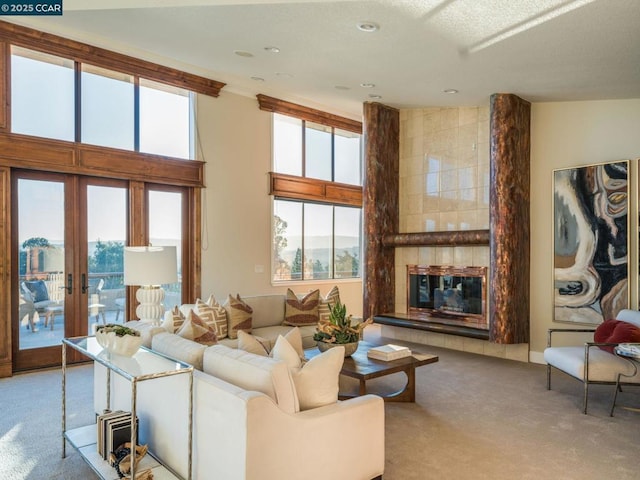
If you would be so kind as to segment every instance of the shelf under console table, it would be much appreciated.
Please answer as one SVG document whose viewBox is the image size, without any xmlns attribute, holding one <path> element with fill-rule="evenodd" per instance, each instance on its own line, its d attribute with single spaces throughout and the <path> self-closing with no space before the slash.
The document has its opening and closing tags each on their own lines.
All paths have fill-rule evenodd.
<svg viewBox="0 0 640 480">
<path fill-rule="evenodd" d="M 70 430 L 66 429 L 66 348 L 70 347 L 98 363 L 106 367 L 107 397 L 107 408 L 109 408 L 111 399 L 111 371 L 129 381 L 131 385 L 131 443 L 134 444 L 137 436 L 136 416 L 137 390 L 138 383 L 168 376 L 185 374 L 189 376 L 188 403 L 188 468 L 187 479 L 192 480 L 192 453 L 193 377 L 193 366 L 161 355 L 142 346 L 133 357 L 125 357 L 110 354 L 99 345 L 95 337 L 75 337 L 62 339 L 62 457 L 66 458 L 66 445 L 67 441 L 75 448 L 101 479 L 118 479 L 117 471 L 97 453 L 97 440 L 96 425 L 93 424 Z M 164 465 L 149 452 L 137 465 L 132 464 L 130 478 L 135 480 L 137 471 L 145 470 L 151 468 L 155 479 L 159 480 L 180 479 L 181 477 Z"/>
</svg>

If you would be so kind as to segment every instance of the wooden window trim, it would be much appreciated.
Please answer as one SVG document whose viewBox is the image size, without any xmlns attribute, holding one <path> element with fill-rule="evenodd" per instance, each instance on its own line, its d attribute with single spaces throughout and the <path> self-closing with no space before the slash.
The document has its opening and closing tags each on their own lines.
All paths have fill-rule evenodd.
<svg viewBox="0 0 640 480">
<path fill-rule="evenodd" d="M 8 133 L 0 133 L 0 166 L 102 177 L 141 181 L 180 186 L 204 187 L 204 162 L 195 160 L 184 160 L 144 153 L 128 151 L 79 143 Z"/>
<path fill-rule="evenodd" d="M 259 103 L 259 108 L 264 111 L 281 114 L 316 123 L 340 129 L 359 134 L 362 134 L 363 127 L 361 122 L 300 105 L 289 102 L 261 94 L 257 94 L 257 98 Z"/>
<path fill-rule="evenodd" d="M 341 206 L 362 207 L 362 201 L 363 191 L 362 187 L 340 183 L 276 173 L 277 172 L 269 172 L 270 180 L 270 194 L 278 198 L 317 202 Z"/>
<path fill-rule="evenodd" d="M 82 63 L 86 63 L 124 73 L 131 74 L 213 97 L 218 97 L 221 89 L 225 86 L 225 83 L 143 60 L 58 36 L 26 27 L 6 22 L 0 20 L 0 39 L 10 44 L 60 56 Z"/>
</svg>

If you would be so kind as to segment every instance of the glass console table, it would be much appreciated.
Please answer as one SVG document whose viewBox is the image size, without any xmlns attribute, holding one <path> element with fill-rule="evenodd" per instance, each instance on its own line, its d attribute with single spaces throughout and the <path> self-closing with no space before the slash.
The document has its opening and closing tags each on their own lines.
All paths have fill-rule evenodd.
<svg viewBox="0 0 640 480">
<path fill-rule="evenodd" d="M 118 476 L 115 470 L 97 451 L 97 440 L 96 423 L 67 431 L 66 422 L 66 353 L 68 346 L 107 368 L 107 377 L 106 400 L 107 410 L 111 404 L 111 371 L 129 381 L 131 385 L 131 443 L 134 444 L 137 436 L 136 417 L 137 387 L 139 382 L 147 381 L 172 375 L 185 374 L 189 375 L 189 388 L 187 393 L 189 397 L 188 427 L 188 479 L 191 480 L 192 462 L 193 366 L 169 358 L 143 347 L 132 357 L 126 357 L 110 354 L 102 348 L 94 337 L 75 337 L 62 339 L 62 457 L 66 458 L 66 440 L 72 445 L 102 479 L 117 480 Z M 151 469 L 155 479 L 162 480 L 180 478 L 177 474 L 161 464 L 150 451 L 136 466 L 132 464 L 130 476 L 132 480 L 136 479 L 136 471 Z"/>
</svg>

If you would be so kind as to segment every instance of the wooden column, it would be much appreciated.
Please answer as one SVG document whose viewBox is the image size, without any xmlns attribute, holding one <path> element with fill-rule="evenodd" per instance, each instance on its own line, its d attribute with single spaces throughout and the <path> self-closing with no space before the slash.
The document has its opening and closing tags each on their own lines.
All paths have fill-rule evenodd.
<svg viewBox="0 0 640 480">
<path fill-rule="evenodd" d="M 363 127 L 364 139 L 363 221 L 364 227 L 363 250 L 363 317 L 367 318 L 373 314 L 394 311 L 395 293 L 395 248 L 383 246 L 383 239 L 386 235 L 395 234 L 399 228 L 399 110 L 377 103 L 365 103 L 363 111 L 364 123 Z"/>
<path fill-rule="evenodd" d="M 491 98 L 491 169 L 490 218 L 490 341 L 503 344 L 529 343 L 530 246 L 530 103 L 512 94 L 494 94 Z"/>
</svg>

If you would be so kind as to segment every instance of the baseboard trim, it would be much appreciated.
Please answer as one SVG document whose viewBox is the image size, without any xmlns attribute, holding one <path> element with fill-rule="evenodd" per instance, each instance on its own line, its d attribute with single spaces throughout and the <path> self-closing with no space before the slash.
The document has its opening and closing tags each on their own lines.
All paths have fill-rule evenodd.
<svg viewBox="0 0 640 480">
<path fill-rule="evenodd" d="M 529 353 L 529 361 L 532 363 L 541 364 L 545 364 L 546 366 L 546 362 L 544 360 L 544 356 L 543 352 L 531 351 Z"/>
<path fill-rule="evenodd" d="M 11 377 L 13 373 L 12 368 L 12 363 L 8 362 L 10 363 L 4 363 L 0 364 L 0 378 L 2 378 Z"/>
</svg>

